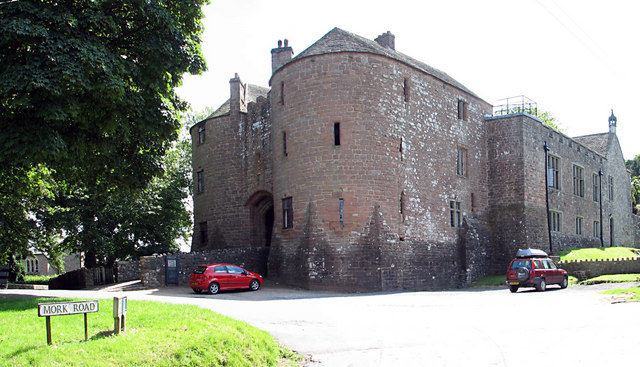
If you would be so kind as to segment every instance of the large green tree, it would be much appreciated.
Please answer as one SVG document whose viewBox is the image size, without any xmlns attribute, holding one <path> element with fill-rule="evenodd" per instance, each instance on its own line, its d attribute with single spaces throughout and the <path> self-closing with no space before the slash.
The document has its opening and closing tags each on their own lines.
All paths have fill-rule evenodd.
<svg viewBox="0 0 640 367">
<path fill-rule="evenodd" d="M 155 184 L 161 192 L 167 176 L 165 154 L 178 135 L 180 113 L 187 107 L 174 93 L 184 73 L 198 73 L 206 69 L 200 49 L 202 9 L 207 0 L 20 0 L 0 3 L 0 179 L 0 261 L 10 253 L 22 251 L 28 246 L 56 252 L 58 244 L 71 245 L 78 232 L 94 227 L 112 237 L 121 232 L 121 224 L 100 226 L 98 217 L 89 213 L 123 210 L 122 199 L 137 200 Z M 94 236 L 93 247 L 102 247 L 101 236 Z M 93 207 L 97 210 L 85 210 L 86 219 L 79 221 L 85 207 Z"/>
<path fill-rule="evenodd" d="M 626 166 L 630 173 L 631 177 L 631 184 L 633 204 L 633 209 L 634 213 L 640 212 L 640 154 L 633 159 L 625 161 Z"/>
</svg>

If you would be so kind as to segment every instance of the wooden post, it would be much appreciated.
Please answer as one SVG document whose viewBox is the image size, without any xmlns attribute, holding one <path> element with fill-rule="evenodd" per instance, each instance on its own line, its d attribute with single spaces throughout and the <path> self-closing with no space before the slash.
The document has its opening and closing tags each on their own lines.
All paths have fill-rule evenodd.
<svg viewBox="0 0 640 367">
<path fill-rule="evenodd" d="M 50 316 L 46 316 L 46 326 L 47 340 L 47 344 L 50 345 L 52 344 L 51 329 L 51 325 Z"/>
<path fill-rule="evenodd" d="M 88 328 L 87 313 L 84 313 L 84 318 L 85 336 L 85 341 L 88 341 Z"/>
</svg>

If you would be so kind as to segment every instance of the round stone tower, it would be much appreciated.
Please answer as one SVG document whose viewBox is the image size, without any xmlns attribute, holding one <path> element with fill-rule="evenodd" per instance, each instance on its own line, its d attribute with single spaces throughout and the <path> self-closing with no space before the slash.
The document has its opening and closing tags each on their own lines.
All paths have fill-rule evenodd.
<svg viewBox="0 0 640 367">
<path fill-rule="evenodd" d="M 411 65 L 412 59 L 402 60 L 403 55 L 395 52 L 393 35 L 388 32 L 373 42 L 336 28 L 298 56 L 274 66 L 269 97 L 272 126 L 274 223 L 273 239 L 269 259 L 269 276 L 284 282 L 313 288 L 347 290 L 422 289 L 454 286 L 458 283 L 461 255 L 458 243 L 462 212 L 471 214 L 474 205 L 478 217 L 482 215 L 487 199 L 486 188 L 472 194 L 474 181 L 486 181 L 485 159 L 472 169 L 459 167 L 461 177 L 456 177 L 456 155 L 463 151 L 465 163 L 470 153 L 483 158 L 486 154 L 484 135 L 477 123 L 490 106 L 467 91 L 443 73 L 441 79 L 424 71 L 425 65 Z M 281 63 L 280 48 L 272 50 L 273 59 Z M 454 204 L 451 223 L 449 202 Z M 424 276 L 425 271 L 438 276 Z"/>
</svg>

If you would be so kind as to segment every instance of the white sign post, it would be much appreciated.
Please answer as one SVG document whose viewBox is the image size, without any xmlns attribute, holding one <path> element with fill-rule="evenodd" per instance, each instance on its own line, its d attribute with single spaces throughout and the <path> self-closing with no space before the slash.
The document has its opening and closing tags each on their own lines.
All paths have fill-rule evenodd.
<svg viewBox="0 0 640 367">
<path fill-rule="evenodd" d="M 98 312 L 99 306 L 98 300 L 92 300 L 88 301 L 77 301 L 67 302 L 45 303 L 38 303 L 38 317 L 46 317 L 47 341 L 48 345 L 51 345 L 52 341 L 51 332 L 51 325 L 50 316 L 58 316 L 84 313 L 85 341 L 88 340 L 88 334 L 87 313 L 91 313 Z"/>
<path fill-rule="evenodd" d="M 113 304 L 114 330 L 115 334 L 126 331 L 126 323 L 127 301 L 127 296 L 123 297 L 114 297 Z"/>
</svg>

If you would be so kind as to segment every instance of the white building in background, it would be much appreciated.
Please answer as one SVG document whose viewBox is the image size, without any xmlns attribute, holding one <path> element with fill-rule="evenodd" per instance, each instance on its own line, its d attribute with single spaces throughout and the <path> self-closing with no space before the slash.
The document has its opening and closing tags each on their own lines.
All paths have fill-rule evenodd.
<svg viewBox="0 0 640 367">
<path fill-rule="evenodd" d="M 51 264 L 50 264 L 48 259 L 43 252 L 36 251 L 32 251 L 30 256 L 23 260 L 23 264 L 25 265 L 27 275 L 54 275 L 58 274 L 58 270 Z M 83 258 L 81 254 L 74 254 L 66 255 L 62 255 L 64 259 L 65 272 L 76 270 L 82 267 L 84 263 Z"/>
</svg>

